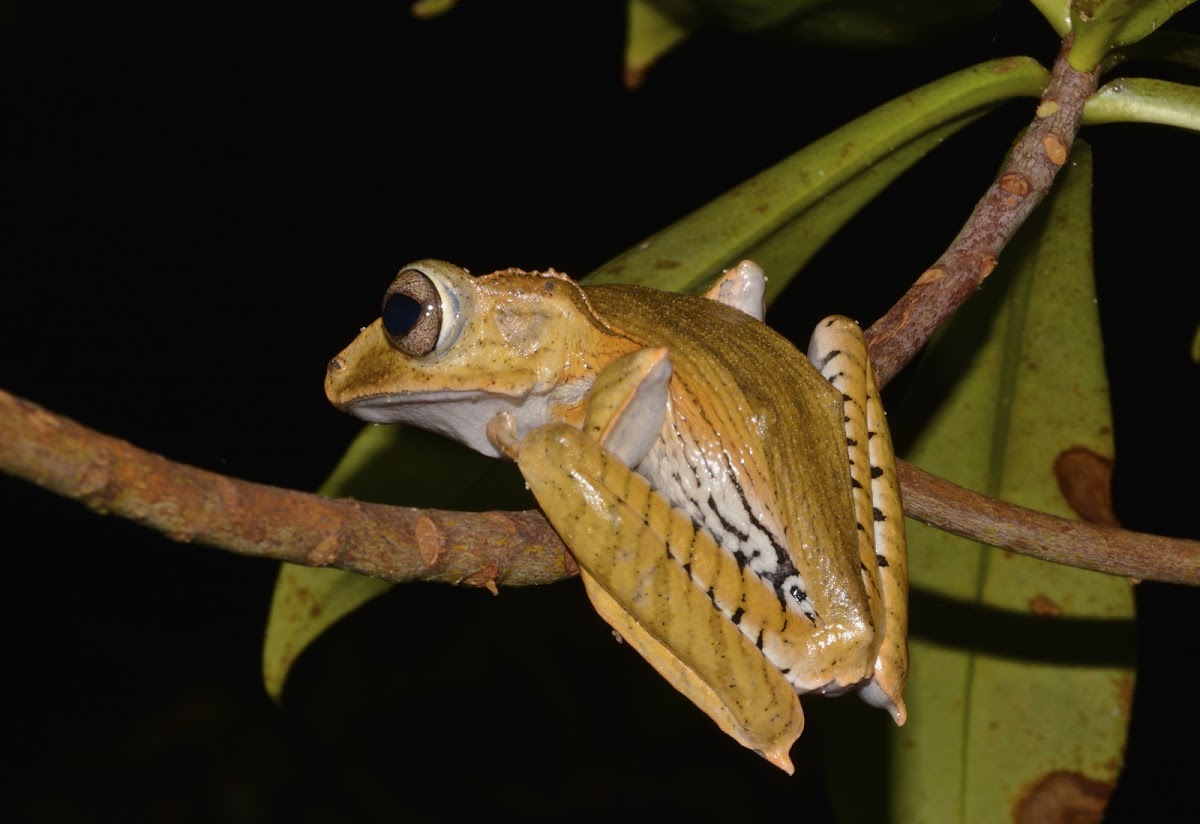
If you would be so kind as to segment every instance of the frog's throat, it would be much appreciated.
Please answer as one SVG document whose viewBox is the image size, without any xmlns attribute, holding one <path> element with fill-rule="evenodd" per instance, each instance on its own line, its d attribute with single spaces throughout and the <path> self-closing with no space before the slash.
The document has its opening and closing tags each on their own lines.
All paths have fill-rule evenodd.
<svg viewBox="0 0 1200 824">
<path fill-rule="evenodd" d="M 367 422 L 388 424 L 399 423 L 419 427 L 455 440 L 488 457 L 505 457 L 487 437 L 487 424 L 497 415 L 508 411 L 515 419 L 517 438 L 522 438 L 532 430 L 554 420 L 563 420 L 565 408 L 580 407 L 591 383 L 568 382 L 545 391 L 514 395 L 474 390 L 468 391 L 459 390 L 412 393 L 387 393 L 359 398 L 347 403 L 344 410 Z"/>
</svg>

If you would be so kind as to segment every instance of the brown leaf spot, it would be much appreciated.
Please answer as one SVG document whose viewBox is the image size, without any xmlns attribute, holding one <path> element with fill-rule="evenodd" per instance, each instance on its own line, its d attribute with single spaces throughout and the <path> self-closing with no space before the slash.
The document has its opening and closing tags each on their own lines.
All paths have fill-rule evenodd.
<svg viewBox="0 0 1200 824">
<path fill-rule="evenodd" d="M 331 534 L 326 536 L 314 547 L 308 553 L 306 557 L 306 563 L 311 566 L 327 566 L 337 558 L 339 542 L 336 535 Z"/>
<path fill-rule="evenodd" d="M 655 268 L 659 270 L 668 270 L 677 268 L 681 265 L 679 261 L 668 259 L 658 259 L 655 263 Z"/>
<path fill-rule="evenodd" d="M 1063 822 L 1067 824 L 1088 824 L 1100 821 L 1113 788 L 1111 783 L 1096 781 L 1073 771 L 1055 770 L 1027 787 L 1013 809 L 1013 820 L 1019 824 L 1047 824 L 1051 822 Z"/>
<path fill-rule="evenodd" d="M 432 519 L 426 515 L 421 515 L 416 522 L 414 531 L 417 544 L 417 548 L 426 567 L 432 567 L 438 559 L 441 553 L 443 545 L 442 534 Z"/>
<path fill-rule="evenodd" d="M 1085 447 L 1075 446 L 1061 452 L 1054 462 L 1053 470 L 1060 491 L 1072 509 L 1082 520 L 1092 523 L 1113 526 L 1120 526 L 1113 511 L 1111 490 L 1112 460 Z"/>
<path fill-rule="evenodd" d="M 1031 613 L 1038 616 L 1047 617 L 1056 617 L 1062 614 L 1062 609 L 1055 601 L 1044 595 L 1039 594 L 1032 597 L 1029 601 L 1029 608 Z"/>
<path fill-rule="evenodd" d="M 316 596 L 312 589 L 307 586 L 297 585 L 289 591 L 284 602 L 286 607 L 285 612 L 298 614 L 307 611 L 308 617 L 314 620 L 320 617 L 324 610 L 324 605 Z"/>
<path fill-rule="evenodd" d="M 980 262 L 979 269 L 979 281 L 981 282 L 988 277 L 995 268 L 997 264 L 997 258 L 993 255 L 984 255 Z"/>
<path fill-rule="evenodd" d="M 925 270 L 915 283 L 919 285 L 938 281 L 945 277 L 946 273 L 944 268 L 935 267 Z"/>
<path fill-rule="evenodd" d="M 1042 138 L 1042 146 L 1049 160 L 1057 166 L 1061 166 L 1066 162 L 1068 155 L 1068 150 L 1066 144 L 1058 136 L 1051 134 Z"/>
<path fill-rule="evenodd" d="M 1117 677 L 1114 682 L 1122 715 L 1128 717 L 1131 709 L 1135 685 L 1135 680 L 1130 674 L 1124 674 Z"/>
</svg>

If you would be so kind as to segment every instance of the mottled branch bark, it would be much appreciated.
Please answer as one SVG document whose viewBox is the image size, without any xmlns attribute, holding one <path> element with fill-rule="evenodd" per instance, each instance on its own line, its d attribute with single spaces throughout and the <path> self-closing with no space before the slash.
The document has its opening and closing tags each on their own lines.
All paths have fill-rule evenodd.
<svg viewBox="0 0 1200 824">
<path fill-rule="evenodd" d="M 1195 585 L 1200 584 L 1200 542 L 1137 532 L 1055 516 L 1011 504 L 967 489 L 898 460 L 898 471 L 907 515 L 924 523 L 962 537 L 1051 562 L 1132 578 Z"/>
<path fill-rule="evenodd" d="M 86 427 L 0 390 L 0 469 L 102 512 L 127 518 L 181 542 L 193 542 L 241 554 L 313 566 L 331 566 L 393 581 L 430 581 L 481 586 L 543 584 L 575 574 L 578 570 L 555 532 L 539 511 L 472 513 L 418 509 L 340 500 L 239 480 L 172 461 Z"/>
<path fill-rule="evenodd" d="M 1085 74 L 1072 68 L 1066 58 L 1072 38 L 1068 37 L 1056 60 L 1032 122 L 1013 149 L 1003 169 L 975 207 L 962 229 L 938 260 L 925 270 L 900 300 L 865 332 L 877 379 L 882 386 L 892 379 L 920 350 L 936 330 L 983 282 L 995 267 L 1001 251 L 1048 192 L 1059 171 L 1065 165 L 1080 124 L 1084 103 L 1096 91 L 1099 69 Z"/>
<path fill-rule="evenodd" d="M 133 520 L 178 541 L 193 542 L 241 554 L 312 566 L 330 566 L 396 582 L 425 581 L 488 587 L 544 584 L 572 576 L 579 571 L 559 538 L 539 511 L 470 513 L 400 507 L 339 500 L 243 481 L 174 462 L 95 431 L 0 390 L 0 469 L 103 512 Z M 905 508 L 909 515 L 938 528 L 1030 556 L 1128 577 L 1200 585 L 1200 542 L 1166 538 L 1068 520 L 1025 509 L 962 488 L 899 461 Z"/>
</svg>

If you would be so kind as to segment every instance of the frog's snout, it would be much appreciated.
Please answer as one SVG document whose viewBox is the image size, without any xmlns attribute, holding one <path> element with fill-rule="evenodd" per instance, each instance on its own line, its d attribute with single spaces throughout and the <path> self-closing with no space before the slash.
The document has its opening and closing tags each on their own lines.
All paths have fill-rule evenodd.
<svg viewBox="0 0 1200 824">
<path fill-rule="evenodd" d="M 348 368 L 348 361 L 343 351 L 328 362 L 324 384 L 324 388 L 327 399 L 336 407 L 345 410 L 344 400 L 345 385 L 351 374 Z"/>
</svg>

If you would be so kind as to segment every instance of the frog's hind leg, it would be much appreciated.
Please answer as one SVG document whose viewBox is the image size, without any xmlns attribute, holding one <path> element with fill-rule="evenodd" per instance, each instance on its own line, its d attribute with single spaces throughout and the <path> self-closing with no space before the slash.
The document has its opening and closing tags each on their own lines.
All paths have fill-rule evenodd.
<svg viewBox="0 0 1200 824">
<path fill-rule="evenodd" d="M 634 469 L 658 437 L 670 405 L 667 388 L 672 370 L 666 348 L 645 348 L 619 358 L 601 372 L 591 390 L 582 432 L 564 424 L 550 424 L 534 430 L 522 441 L 517 460 L 527 484 L 579 564 L 589 598 L 600 615 L 664 677 L 716 722 L 722 730 L 791 774 L 788 752 L 803 728 L 803 716 L 793 687 L 717 605 L 736 598 L 744 584 L 742 571 L 732 556 L 720 549 L 711 536 L 657 492 Z M 708 582 L 707 591 L 696 585 L 696 575 Z"/>
<path fill-rule="evenodd" d="M 787 679 L 716 605 L 743 586 L 742 573 L 732 556 L 718 548 L 711 536 L 649 486 L 648 482 L 588 436 L 566 424 L 549 424 L 531 432 L 522 443 L 518 462 L 527 484 L 578 562 L 590 598 L 600 615 L 675 687 L 712 718 L 722 730 L 789 773 L 793 772 L 788 752 L 803 728 L 803 717 L 797 695 Z M 710 583 L 707 592 L 696 585 L 692 576 L 700 569 Z"/>
<path fill-rule="evenodd" d="M 907 563 L 903 513 L 891 439 L 861 329 L 851 320 L 841 316 L 832 316 L 819 322 L 810 342 L 808 357 L 827 379 L 842 393 L 848 450 L 864 583 L 871 603 L 879 647 L 872 679 L 860 688 L 860 695 L 870 704 L 887 709 L 899 725 L 907 718 L 902 693 L 908 670 L 907 635 Z"/>
</svg>

